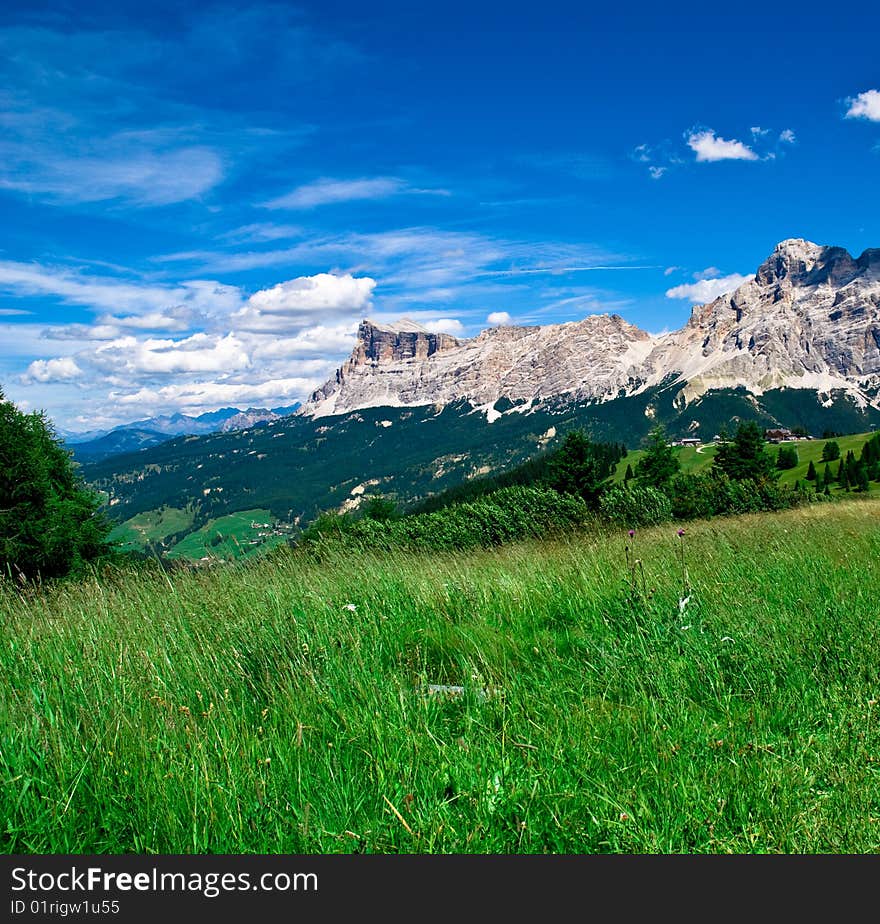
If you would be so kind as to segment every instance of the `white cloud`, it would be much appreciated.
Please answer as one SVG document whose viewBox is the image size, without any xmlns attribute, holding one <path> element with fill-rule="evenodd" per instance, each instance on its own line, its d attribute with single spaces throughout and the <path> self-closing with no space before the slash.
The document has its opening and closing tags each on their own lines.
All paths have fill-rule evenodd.
<svg viewBox="0 0 880 924">
<path fill-rule="evenodd" d="M 250 358 L 244 343 L 233 332 L 223 336 L 198 333 L 181 340 L 150 338 L 141 341 L 133 336 L 122 337 L 99 345 L 92 351 L 75 355 L 82 365 L 87 363 L 105 375 L 146 376 L 186 373 L 227 373 L 250 368 Z"/>
<path fill-rule="evenodd" d="M 308 277 L 300 277 L 254 293 L 243 308 L 232 315 L 232 324 L 239 329 L 254 331 L 283 331 L 300 328 L 315 321 L 318 314 L 323 321 L 329 316 L 363 313 L 371 304 L 371 296 L 376 283 L 371 277 L 356 278 L 350 274 L 338 275 L 323 273 Z"/>
<path fill-rule="evenodd" d="M 54 382 L 68 382 L 82 376 L 83 372 L 79 367 L 74 359 L 70 357 L 64 357 L 47 360 L 37 360 L 31 363 L 22 377 L 22 383 L 39 382 L 43 383 Z"/>
<path fill-rule="evenodd" d="M 486 320 L 491 325 L 505 325 L 509 323 L 511 319 L 510 313 L 503 311 L 498 312 L 493 312 L 489 314 Z"/>
<path fill-rule="evenodd" d="M 304 184 L 285 195 L 263 203 L 263 207 L 271 209 L 310 209 L 323 205 L 352 201 L 382 199 L 404 191 L 407 187 L 403 180 L 393 177 L 378 177 L 352 180 L 343 180 L 323 178 L 308 184 Z"/>
<path fill-rule="evenodd" d="M 155 389 L 143 388 L 133 393 L 110 394 L 113 400 L 124 406 L 135 405 L 142 412 L 151 414 L 156 410 L 172 407 L 188 413 L 197 413 L 223 406 L 277 404 L 283 400 L 300 398 L 313 390 L 315 382 L 312 377 L 289 377 L 268 380 L 255 384 L 241 383 L 205 382 L 174 384 Z"/>
<path fill-rule="evenodd" d="M 239 289 L 210 280 L 193 280 L 174 286 L 168 286 L 121 281 L 117 279 L 83 274 L 65 267 L 58 268 L 35 263 L 0 261 L 0 290 L 23 296 L 53 296 L 65 302 L 103 310 L 138 312 L 161 311 L 184 305 L 194 308 L 226 311 L 241 305 L 242 299 Z"/>
<path fill-rule="evenodd" d="M 702 280 L 713 279 L 721 276 L 721 272 L 717 267 L 711 266 L 703 270 L 694 273 L 693 278 L 698 281 Z"/>
<path fill-rule="evenodd" d="M 696 154 L 696 162 L 713 162 L 725 160 L 741 160 L 754 161 L 759 160 L 758 155 L 750 148 L 740 141 L 723 139 L 710 129 L 699 131 L 693 131 L 687 135 L 687 144 Z"/>
<path fill-rule="evenodd" d="M 704 304 L 733 291 L 746 282 L 754 278 L 753 276 L 743 276 L 739 274 L 731 274 L 723 277 L 702 279 L 694 283 L 681 285 L 668 289 L 665 294 L 667 298 L 678 299 L 687 299 L 693 304 Z"/>
<path fill-rule="evenodd" d="M 656 180 L 661 178 L 668 172 L 668 168 L 664 166 L 657 166 L 653 165 L 648 168 L 651 178 Z"/>
<path fill-rule="evenodd" d="M 203 196 L 223 179 L 225 170 L 221 157 L 211 148 L 203 145 L 182 145 L 156 134 L 144 133 L 120 133 L 66 148 L 54 137 L 27 131 L 21 134 L 9 133 L 0 144 L 0 188 L 63 203 L 89 203 L 120 199 L 138 206 L 163 206 Z"/>
<path fill-rule="evenodd" d="M 880 90 L 872 89 L 861 93 L 855 97 L 847 100 L 849 107 L 844 118 L 860 118 L 880 122 Z"/>
<path fill-rule="evenodd" d="M 784 143 L 792 144 L 796 142 L 796 136 L 793 130 L 789 129 L 784 129 L 779 136 L 779 142 Z"/>
<path fill-rule="evenodd" d="M 259 222 L 240 227 L 221 235 L 221 239 L 236 243 L 261 243 L 298 237 L 303 234 L 303 229 L 297 225 L 281 224 L 269 222 Z"/>
<path fill-rule="evenodd" d="M 664 269 L 664 276 L 669 276 L 676 272 L 681 270 L 683 267 L 675 266 L 671 266 Z"/>
<path fill-rule="evenodd" d="M 465 330 L 463 325 L 459 320 L 450 318 L 439 318 L 420 321 L 421 325 L 431 332 L 438 332 L 448 333 L 457 336 L 463 335 Z"/>
</svg>

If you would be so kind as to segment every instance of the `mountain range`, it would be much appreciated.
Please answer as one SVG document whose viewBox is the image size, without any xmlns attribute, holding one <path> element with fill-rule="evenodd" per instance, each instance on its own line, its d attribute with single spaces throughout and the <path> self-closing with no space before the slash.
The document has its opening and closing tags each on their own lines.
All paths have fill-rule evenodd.
<svg viewBox="0 0 880 924">
<path fill-rule="evenodd" d="M 498 399 L 531 404 L 558 397 L 581 401 L 605 401 L 638 394 L 665 381 L 674 384 L 674 400 L 687 404 L 714 389 L 743 387 L 755 397 L 777 388 L 809 389 L 825 396 L 842 391 L 860 405 L 877 407 L 880 390 L 880 249 L 867 250 L 856 260 L 844 248 L 820 246 L 798 238 L 781 242 L 752 277 L 731 293 L 695 308 L 684 328 L 653 336 L 615 314 L 594 315 L 577 322 L 543 326 L 497 326 L 467 340 L 428 331 L 407 319 L 390 326 L 363 321 L 355 350 L 333 378 L 314 393 L 299 413 L 317 418 L 369 407 L 442 404 L 465 398 L 492 417 Z"/>
<path fill-rule="evenodd" d="M 261 511 L 253 518 L 303 526 L 323 509 L 352 510 L 373 493 L 391 495 L 405 505 L 480 475 L 504 470 L 552 446 L 568 429 L 584 428 L 596 438 L 624 442 L 633 449 L 656 421 L 664 424 L 671 436 L 695 436 L 706 441 L 738 419 L 753 418 L 764 426 L 804 427 L 810 434 L 863 432 L 880 425 L 880 250 L 870 250 L 855 259 L 844 250 L 792 239 L 781 243 L 751 278 L 731 293 L 695 308 L 681 330 L 654 336 L 613 315 L 598 315 L 573 323 L 535 327 L 498 326 L 467 340 L 430 332 L 406 320 L 388 326 L 363 320 L 354 350 L 337 374 L 293 414 L 248 429 L 175 437 L 155 447 L 83 464 L 85 477 L 104 494 L 110 515 L 119 522 L 170 521 L 155 511 L 180 510 L 177 521 L 187 523 L 167 543 L 236 511 Z"/>
<path fill-rule="evenodd" d="M 160 444 L 176 436 L 187 435 L 202 435 L 210 433 L 244 429 L 284 417 L 297 411 L 300 406 L 298 402 L 292 406 L 275 408 L 270 410 L 263 408 L 250 408 L 243 410 L 236 408 L 224 408 L 194 417 L 178 413 L 150 418 L 117 426 L 110 430 L 96 430 L 83 433 L 61 432 L 62 438 L 78 462 L 97 461 L 113 455 L 136 451 Z"/>
</svg>

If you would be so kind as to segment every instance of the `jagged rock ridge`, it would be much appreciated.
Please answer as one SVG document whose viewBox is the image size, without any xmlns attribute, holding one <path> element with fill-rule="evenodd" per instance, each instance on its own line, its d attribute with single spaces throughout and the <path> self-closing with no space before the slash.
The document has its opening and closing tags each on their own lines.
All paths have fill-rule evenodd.
<svg viewBox="0 0 880 924">
<path fill-rule="evenodd" d="M 468 340 L 428 331 L 409 320 L 382 326 L 366 320 L 360 325 L 357 346 L 335 377 L 315 392 L 300 413 L 321 417 L 368 407 L 443 404 L 463 398 L 490 412 L 500 398 L 530 403 L 557 396 L 591 400 L 610 400 L 622 394 L 633 394 L 673 377 L 679 386 L 679 397 L 686 403 L 712 389 L 743 386 L 755 395 L 779 387 L 807 388 L 824 394 L 843 388 L 858 402 L 878 405 L 880 390 L 880 249 L 866 250 L 857 260 L 841 247 L 824 247 L 798 238 L 781 242 L 750 279 L 733 292 L 696 308 L 682 329 L 656 337 L 613 315 L 594 315 L 577 322 L 536 327 L 495 326 Z"/>
</svg>

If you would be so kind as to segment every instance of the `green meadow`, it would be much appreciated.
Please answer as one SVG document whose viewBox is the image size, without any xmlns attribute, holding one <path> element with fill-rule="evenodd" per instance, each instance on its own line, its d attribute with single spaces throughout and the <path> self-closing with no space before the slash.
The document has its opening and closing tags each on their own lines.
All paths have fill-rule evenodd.
<svg viewBox="0 0 880 924">
<path fill-rule="evenodd" d="M 786 511 L 687 523 L 683 538 L 672 524 L 637 532 L 627 555 L 627 534 L 592 526 L 551 541 L 532 541 L 464 553 L 368 553 L 276 550 L 254 561 L 166 572 L 148 564 L 107 569 L 84 579 L 24 588 L 0 584 L 2 627 L 0 706 L 0 846 L 22 853 L 601 852 L 876 852 L 880 844 L 880 500 L 854 499 Z"/>
<path fill-rule="evenodd" d="M 780 446 L 794 447 L 798 454 L 798 464 L 794 468 L 777 472 L 780 485 L 793 486 L 796 481 L 804 482 L 811 460 L 821 478 L 824 472 L 825 464 L 821 459 L 825 444 L 831 440 L 817 439 L 778 444 L 768 444 L 766 451 L 775 460 Z M 681 447 L 676 449 L 683 474 L 708 473 L 717 451 L 716 443 L 710 442 L 700 447 Z M 858 458 L 864 444 L 876 434 L 870 432 L 833 438 L 840 447 L 841 457 L 845 457 L 848 451 L 853 451 Z M 618 463 L 614 476 L 614 481 L 623 482 L 628 464 L 635 471 L 637 463 L 643 454 L 643 450 L 632 450 Z M 880 484 L 871 483 L 870 493 L 880 496 Z M 834 482 L 830 487 L 833 494 L 845 494 Z M 832 473 L 836 475 L 839 460 L 829 463 Z"/>
<path fill-rule="evenodd" d="M 250 509 L 212 519 L 199 529 L 187 535 L 168 551 L 168 559 L 183 558 L 197 561 L 204 558 L 226 560 L 249 557 L 266 551 L 285 542 L 285 537 L 271 534 L 276 521 L 267 509 Z"/>
</svg>

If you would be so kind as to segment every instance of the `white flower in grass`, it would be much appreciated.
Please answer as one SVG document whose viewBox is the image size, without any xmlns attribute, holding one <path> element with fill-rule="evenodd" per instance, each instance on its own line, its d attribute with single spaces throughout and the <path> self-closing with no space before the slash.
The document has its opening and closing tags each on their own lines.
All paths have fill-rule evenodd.
<svg viewBox="0 0 880 924">
<path fill-rule="evenodd" d="M 353 613 L 357 611 L 357 606 L 353 603 L 348 603 L 342 608 Z"/>
<path fill-rule="evenodd" d="M 680 613 L 684 613 L 685 610 L 690 600 L 690 596 L 679 598 L 679 605 L 678 603 Z"/>
</svg>

